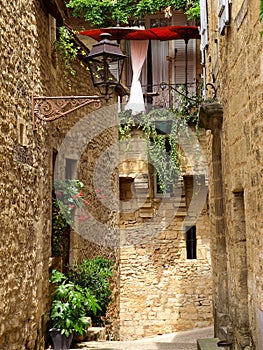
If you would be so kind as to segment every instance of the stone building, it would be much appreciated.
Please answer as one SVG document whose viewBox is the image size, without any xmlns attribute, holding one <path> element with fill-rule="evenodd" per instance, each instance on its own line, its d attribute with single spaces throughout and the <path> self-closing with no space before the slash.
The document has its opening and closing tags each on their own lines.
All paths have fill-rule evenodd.
<svg viewBox="0 0 263 350">
<path fill-rule="evenodd" d="M 45 96 L 94 95 L 99 93 L 93 89 L 85 66 L 73 66 L 77 72 L 73 79 L 65 78 L 65 67 L 55 54 L 53 45 L 57 34 L 56 28 L 63 24 L 63 19 L 69 16 L 62 0 L 31 0 L 11 2 L 0 0 L 1 65 L 2 77 L 0 84 L 1 103 L 0 138 L 1 177 L 0 182 L 1 223 L 0 268 L 1 273 L 0 292 L 0 348 L 4 350 L 20 350 L 44 349 L 45 336 L 49 310 L 49 271 L 59 263 L 52 253 L 52 184 L 55 176 L 59 179 L 77 177 L 84 183 L 86 193 L 94 197 L 93 205 L 88 214 L 93 218 L 71 230 L 69 235 L 68 262 L 77 261 L 100 254 L 116 261 L 114 300 L 111 312 L 113 337 L 126 339 L 210 325 L 212 321 L 211 307 L 210 228 L 207 201 L 201 201 L 200 213 L 198 217 L 188 210 L 193 198 L 193 173 L 186 161 L 184 171 L 175 187 L 175 197 L 162 198 L 155 194 L 155 180 L 146 162 L 129 161 L 130 157 L 140 157 L 137 150 L 127 158 L 119 149 L 118 136 L 118 121 L 109 117 L 116 115 L 116 104 L 102 102 L 102 108 L 95 111 L 92 104 L 61 119 L 40 123 L 33 127 L 32 96 Z M 194 241 L 194 253 L 187 251 L 187 227 L 194 227 L 190 239 Z M 205 190 L 207 186 L 207 172 L 202 170 L 200 179 Z M 193 68 L 200 61 L 191 48 Z M 204 131 L 200 130 L 201 139 L 200 144 L 205 149 Z M 191 76 L 198 76 L 198 69 L 193 69 Z M 132 228 L 134 234 L 131 240 L 127 236 Z M 138 195 L 131 197 L 132 187 Z M 142 233 L 146 233 L 146 239 L 141 240 Z M 140 240 L 134 243 L 137 234 Z M 172 62 L 173 55 L 166 62 Z M 122 245 L 122 239 L 129 243 Z M 180 59 L 181 71 L 184 67 Z"/>
<path fill-rule="evenodd" d="M 158 186 L 158 180 L 153 165 L 147 156 L 145 140 L 139 130 L 134 128 L 131 139 L 128 144 L 120 142 L 119 166 L 120 208 L 119 305 L 119 336 L 121 340 L 133 339 L 201 327 L 211 326 L 213 320 L 211 299 L 212 295 L 210 245 L 211 234 L 208 216 L 209 209 L 207 202 L 206 134 L 204 129 L 199 129 L 199 140 L 191 130 L 194 140 L 189 143 L 182 141 L 180 146 L 183 150 L 183 162 L 181 175 L 173 185 L 173 191 L 163 195 Z M 188 60 L 186 64 L 185 40 L 153 41 L 149 44 L 147 58 L 142 69 L 141 81 L 146 103 L 146 111 L 156 108 L 165 109 L 169 106 L 175 106 L 179 99 L 172 88 L 179 88 L 186 82 L 192 97 L 197 93 L 201 70 L 198 40 L 193 39 L 188 42 Z M 176 11 L 169 20 L 162 14 L 146 16 L 144 20 L 146 29 L 164 21 L 166 25 L 185 25 L 187 18 L 182 12 Z M 131 80 L 129 58 L 122 81 L 129 86 Z M 195 168 L 196 155 L 194 149 L 198 145 L 199 169 Z M 129 56 L 129 43 L 126 43 L 126 49 Z M 188 62 L 187 78 L 184 73 Z"/>
<path fill-rule="evenodd" d="M 94 110 L 94 105 L 89 105 L 80 111 L 53 122 L 43 122 L 33 128 L 32 96 L 48 96 L 95 95 L 86 67 L 76 66 L 77 73 L 69 86 L 68 81 L 64 76 L 65 66 L 59 60 L 54 51 L 54 41 L 56 37 L 56 27 L 63 25 L 63 19 L 67 16 L 63 1 L 53 1 L 31 0 L 10 2 L 1 0 L 0 31 L 1 35 L 0 124 L 0 166 L 1 170 L 0 185 L 1 221 L 0 256 L 0 269 L 1 273 L 0 286 L 0 348 L 8 350 L 44 349 L 45 334 L 49 311 L 49 271 L 54 265 L 55 260 L 52 256 L 51 243 L 51 232 L 52 185 L 54 157 L 67 133 L 75 123 Z M 96 151 L 118 137 L 117 131 L 113 129 L 99 136 L 100 144 Z M 106 218 L 114 228 L 115 217 Z M 71 246 L 79 244 L 75 239 L 71 239 Z M 104 255 L 115 257 L 111 250 Z M 89 243 L 89 249 L 95 251 L 96 249 Z M 110 155 L 105 163 L 111 163 Z M 87 177 L 83 171 L 81 177 Z"/>
<path fill-rule="evenodd" d="M 202 17 L 202 41 L 201 46 L 203 57 L 204 70 L 207 86 L 207 99 L 201 110 L 201 124 L 208 129 L 210 156 L 209 166 L 210 176 L 209 186 L 210 200 L 210 215 L 213 241 L 212 248 L 213 275 L 214 285 L 213 298 L 215 325 L 215 334 L 222 339 L 227 339 L 235 350 L 248 349 L 263 349 L 262 263 L 262 122 L 262 40 L 260 34 L 262 27 L 259 20 L 259 0 L 223 1 L 201 1 Z M 216 101 L 211 103 L 211 97 L 216 91 Z"/>
</svg>

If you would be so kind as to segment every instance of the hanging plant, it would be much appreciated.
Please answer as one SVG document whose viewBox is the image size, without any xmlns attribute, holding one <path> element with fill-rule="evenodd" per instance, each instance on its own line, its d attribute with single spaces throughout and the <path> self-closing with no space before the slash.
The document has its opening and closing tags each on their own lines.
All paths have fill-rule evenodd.
<svg viewBox="0 0 263 350">
<path fill-rule="evenodd" d="M 73 67 L 74 62 L 78 61 L 81 66 L 84 66 L 82 60 L 87 54 L 84 49 L 83 50 L 79 44 L 78 46 L 78 41 L 75 37 L 75 32 L 66 26 L 61 26 L 58 30 L 59 33 L 58 38 L 55 42 L 55 46 L 62 62 L 64 63 L 65 67 L 64 75 L 65 79 L 69 82 L 68 75 L 76 76 L 76 71 Z"/>
<path fill-rule="evenodd" d="M 119 113 L 119 132 L 121 141 L 127 141 L 131 140 L 133 130 L 137 129 L 141 130 L 145 139 L 147 146 L 147 155 L 150 163 L 154 166 L 155 172 L 159 179 L 160 183 L 160 188 L 163 193 L 168 192 L 170 186 L 176 182 L 181 172 L 181 166 L 182 150 L 180 146 L 180 141 L 189 142 L 191 138 L 191 134 L 189 124 L 194 127 L 198 136 L 198 117 L 199 105 L 201 101 L 201 97 L 190 98 L 185 95 L 184 87 L 177 91 L 181 97 L 175 109 L 153 109 L 147 113 L 141 113 L 133 115 L 131 110 L 127 110 Z"/>
</svg>

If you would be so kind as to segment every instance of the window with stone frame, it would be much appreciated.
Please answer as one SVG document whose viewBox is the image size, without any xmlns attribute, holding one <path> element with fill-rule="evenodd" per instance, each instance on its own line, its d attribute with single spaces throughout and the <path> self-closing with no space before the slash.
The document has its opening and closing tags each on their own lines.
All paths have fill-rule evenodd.
<svg viewBox="0 0 263 350">
<path fill-rule="evenodd" d="M 186 229 L 186 255 L 187 259 L 197 259 L 197 245 L 196 230 L 196 226 L 187 226 Z"/>
<path fill-rule="evenodd" d="M 74 159 L 66 158 L 65 171 L 65 179 L 76 179 L 77 177 L 77 167 L 78 161 Z"/>
</svg>

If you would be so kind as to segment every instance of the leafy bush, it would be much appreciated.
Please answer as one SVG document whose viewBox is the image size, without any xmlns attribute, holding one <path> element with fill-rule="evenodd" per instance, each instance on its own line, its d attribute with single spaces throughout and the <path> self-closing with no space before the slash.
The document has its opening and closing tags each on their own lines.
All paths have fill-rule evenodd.
<svg viewBox="0 0 263 350">
<path fill-rule="evenodd" d="M 61 334 L 65 334 L 67 337 L 74 332 L 82 334 L 86 331 L 86 328 L 89 324 L 86 317 L 88 312 L 92 311 L 94 315 L 100 308 L 94 295 L 86 288 L 80 286 L 68 280 L 68 278 L 62 273 L 56 270 L 53 270 L 51 275 L 50 282 L 56 285 L 53 295 L 50 313 L 50 319 L 53 328 L 60 330 Z"/>
<path fill-rule="evenodd" d="M 91 294 L 95 296 L 97 301 L 100 308 L 95 314 L 91 308 L 87 315 L 89 316 L 98 323 L 102 322 L 101 321 L 101 316 L 105 316 L 108 305 L 110 303 L 111 297 L 110 283 L 109 280 L 112 275 L 113 269 L 113 261 L 111 260 L 105 259 L 99 256 L 94 259 L 89 259 L 85 260 L 79 265 L 75 264 L 69 268 L 68 272 L 69 280 L 83 288 L 87 288 Z"/>
</svg>

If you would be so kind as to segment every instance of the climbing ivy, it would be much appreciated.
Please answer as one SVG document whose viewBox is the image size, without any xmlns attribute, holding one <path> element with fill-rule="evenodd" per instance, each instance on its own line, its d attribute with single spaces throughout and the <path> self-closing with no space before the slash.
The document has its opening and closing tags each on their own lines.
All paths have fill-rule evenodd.
<svg viewBox="0 0 263 350">
<path fill-rule="evenodd" d="M 136 0 L 138 1 L 130 0 L 68 0 L 66 6 L 73 10 L 73 16 L 79 17 L 82 16 L 89 21 L 91 25 L 98 26 L 104 26 L 113 25 L 117 22 L 124 24 L 127 24 L 130 18 L 137 19 L 143 18 L 146 14 L 153 14 L 159 11 L 163 11 L 168 14 L 172 9 L 177 10 L 181 10 L 185 12 L 189 19 L 199 20 L 200 14 L 199 0 Z"/>
<path fill-rule="evenodd" d="M 134 115 L 130 109 L 119 113 L 119 132 L 121 141 L 126 141 L 128 145 L 131 139 L 133 130 L 137 129 L 141 130 L 145 138 L 147 146 L 147 153 L 149 161 L 154 167 L 156 175 L 159 177 L 161 192 L 166 193 L 169 189 L 170 185 L 175 183 L 182 170 L 182 166 L 181 162 L 182 156 L 182 150 L 180 147 L 180 141 L 182 137 L 190 143 L 191 135 L 189 125 L 196 128 L 196 134 L 198 137 L 199 107 L 201 100 L 201 96 L 195 96 L 195 98 L 189 98 L 182 94 L 180 102 L 176 108 L 170 109 L 152 109 L 151 111 Z M 166 133 L 165 129 L 167 124 L 170 124 L 170 131 Z M 178 99 L 180 99 L 180 92 Z M 199 155 L 199 148 L 197 152 Z"/>
</svg>

